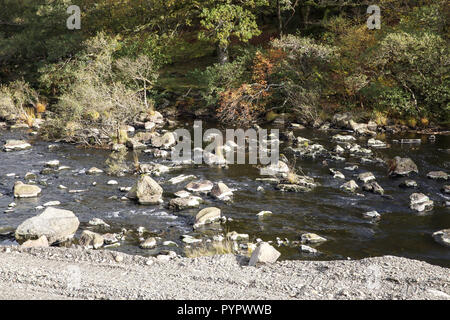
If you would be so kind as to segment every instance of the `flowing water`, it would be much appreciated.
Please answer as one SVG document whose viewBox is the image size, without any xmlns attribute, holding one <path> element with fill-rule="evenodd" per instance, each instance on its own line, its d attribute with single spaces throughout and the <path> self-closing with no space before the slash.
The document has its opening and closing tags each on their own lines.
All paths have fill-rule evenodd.
<svg viewBox="0 0 450 320">
<path fill-rule="evenodd" d="M 277 248 L 282 254 L 282 259 L 314 259 L 318 260 L 356 258 L 386 255 L 395 255 L 427 261 L 434 264 L 450 267 L 450 249 L 436 243 L 431 236 L 433 232 L 450 227 L 450 208 L 444 205 L 450 198 L 441 192 L 442 187 L 450 182 L 435 181 L 425 177 L 428 172 L 437 170 L 450 171 L 450 136 L 438 135 L 433 143 L 424 136 L 410 134 L 406 136 L 378 136 L 390 144 L 390 148 L 373 150 L 379 158 L 388 159 L 399 156 L 412 158 L 419 168 L 419 174 L 412 177 L 419 185 L 417 189 L 403 189 L 398 186 L 405 178 L 388 178 L 386 165 L 361 164 L 359 159 L 349 159 L 345 162 L 334 162 L 328 159 L 328 168 L 319 160 L 296 160 L 296 167 L 319 182 L 320 186 L 308 193 L 285 193 L 274 190 L 273 186 L 256 180 L 260 176 L 258 169 L 250 165 L 230 165 L 228 169 L 214 168 L 206 166 L 185 166 L 155 178 L 164 188 L 164 204 L 157 206 L 141 206 L 133 202 L 119 200 L 124 195 L 117 187 L 133 186 L 137 176 L 130 174 L 120 178 L 105 175 L 91 176 L 79 172 L 95 166 L 103 169 L 109 152 L 101 150 L 80 148 L 66 144 L 57 144 L 59 148 L 49 151 L 48 143 L 36 139 L 31 150 L 15 152 L 0 152 L 0 208 L 2 213 L 14 200 L 17 205 L 11 213 L 0 214 L 0 244 L 14 244 L 13 231 L 22 221 L 39 213 L 35 208 L 49 201 L 61 201 L 59 208 L 71 210 L 79 217 L 81 224 L 78 233 L 88 226 L 87 222 L 95 217 L 103 219 L 112 226 L 111 231 L 118 232 L 122 227 L 134 230 L 143 225 L 151 234 L 175 242 L 180 246 L 175 250 L 182 252 L 183 244 L 180 235 L 189 234 L 199 237 L 210 238 L 215 234 L 235 231 L 249 234 L 252 241 L 258 238 L 275 241 L 276 237 L 297 240 L 302 232 L 314 232 L 329 240 L 317 247 L 319 255 L 302 254 L 297 246 L 281 246 Z M 188 182 L 177 185 L 167 184 L 167 180 L 181 174 L 194 174 L 200 179 L 207 179 L 216 182 L 221 181 L 234 190 L 233 203 L 225 203 L 204 197 L 208 201 L 199 208 L 214 206 L 221 208 L 224 215 L 233 219 L 225 224 L 195 231 L 192 226 L 193 218 L 199 209 L 185 210 L 176 214 L 165 207 L 173 193 L 182 189 Z M 329 173 L 329 167 L 336 168 L 346 175 L 346 180 L 355 179 L 358 173 L 372 171 L 388 197 L 362 192 L 363 196 L 342 191 L 338 188 L 344 181 L 332 177 Z M 15 181 L 23 180 L 26 172 L 35 172 L 38 176 L 38 181 L 45 182 L 41 196 L 33 199 L 14 199 L 11 191 Z M 409 195 L 414 192 L 424 192 L 435 202 L 434 210 L 424 214 L 416 214 L 409 209 Z M 330 151 L 336 144 L 330 141 L 333 133 L 304 129 L 294 131 L 296 136 L 305 137 L 323 145 Z M 137 237 L 128 237 L 118 248 L 112 249 L 140 255 L 153 255 L 165 247 L 149 250 L 140 249 Z M 45 163 L 56 159 L 72 169 L 46 175 L 39 174 Z M 31 139 L 26 131 L 0 131 L 0 140 L 15 138 Z M 422 145 L 403 145 L 392 143 L 392 139 L 407 138 L 422 138 Z M 382 216 L 380 221 L 374 223 L 363 218 L 361 213 L 377 210 Z M 142 163 L 154 161 L 169 165 L 168 161 L 141 154 L 139 158 Z M 261 219 L 255 215 L 262 210 L 269 210 L 274 213 Z M 359 169 L 353 172 L 343 169 L 351 163 L 358 163 Z M 86 189 L 81 193 L 68 193 L 68 189 Z M 361 137 L 357 142 L 364 146 L 368 138 Z M 117 180 L 119 185 L 107 185 L 107 180 Z M 256 191 L 261 184 L 266 192 Z M 58 189 L 59 185 L 67 186 L 67 190 Z M 115 195 L 119 199 L 108 199 Z"/>
</svg>

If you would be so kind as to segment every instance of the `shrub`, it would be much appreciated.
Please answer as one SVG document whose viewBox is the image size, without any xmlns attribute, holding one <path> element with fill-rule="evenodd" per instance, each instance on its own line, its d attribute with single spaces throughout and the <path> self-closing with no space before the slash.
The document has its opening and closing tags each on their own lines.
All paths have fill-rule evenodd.
<svg viewBox="0 0 450 320">
<path fill-rule="evenodd" d="M 148 92 L 152 87 L 157 77 L 157 73 L 151 60 L 145 56 L 140 56 L 135 59 L 123 58 L 115 60 L 114 55 L 118 48 L 117 40 L 106 37 L 103 33 L 85 42 L 85 50 L 61 72 L 69 72 L 69 77 L 73 77 L 73 82 L 62 88 L 62 93 L 54 110 L 56 114 L 55 120 L 62 128 L 55 132 L 46 129 L 47 136 L 59 136 L 67 141 L 91 144 L 102 144 L 98 139 L 90 143 L 82 133 L 84 129 L 98 128 L 101 135 L 105 135 L 111 138 L 116 135 L 122 125 L 129 123 L 141 112 L 150 112 L 153 108 L 153 101 L 148 99 Z M 46 127 L 50 129 L 57 127 L 51 121 Z"/>
<path fill-rule="evenodd" d="M 8 86 L 4 85 L 0 85 L 0 119 L 12 121 L 22 120 L 31 126 L 36 115 L 38 113 L 45 111 L 45 106 L 39 101 L 39 97 L 36 91 L 27 83 L 21 80 L 17 80 L 9 84 Z"/>
</svg>

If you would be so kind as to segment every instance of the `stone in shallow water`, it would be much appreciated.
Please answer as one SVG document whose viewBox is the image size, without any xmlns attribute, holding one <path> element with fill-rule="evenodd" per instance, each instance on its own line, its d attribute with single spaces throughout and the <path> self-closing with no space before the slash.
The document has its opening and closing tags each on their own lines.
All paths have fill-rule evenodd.
<svg viewBox="0 0 450 320">
<path fill-rule="evenodd" d="M 370 172 L 366 172 L 358 175 L 358 180 L 363 181 L 361 182 L 367 183 L 376 180 L 375 176 Z"/>
<path fill-rule="evenodd" d="M 446 194 L 450 194 L 450 185 L 446 185 L 442 188 L 442 192 Z"/>
<path fill-rule="evenodd" d="M 363 213 L 363 217 L 369 219 L 379 220 L 381 217 L 381 215 L 376 211 L 369 211 L 371 212 L 367 212 Z"/>
<path fill-rule="evenodd" d="M 177 197 L 180 198 L 186 198 L 190 196 L 191 196 L 191 192 L 190 194 L 189 192 L 184 190 L 180 190 L 173 194 Z"/>
<path fill-rule="evenodd" d="M 194 175 L 185 175 L 183 174 L 178 176 L 171 179 L 167 181 L 172 184 L 177 184 L 190 179 L 196 179 L 196 176 Z"/>
<path fill-rule="evenodd" d="M 86 174 L 91 175 L 98 174 L 102 174 L 103 172 L 104 171 L 95 167 L 93 167 L 86 171 Z"/>
<path fill-rule="evenodd" d="M 400 185 L 400 187 L 405 188 L 416 188 L 418 185 L 416 181 L 408 179 L 408 180 L 403 181 Z"/>
<path fill-rule="evenodd" d="M 103 246 L 104 242 L 104 240 L 103 236 L 97 233 L 88 230 L 84 230 L 81 235 L 80 240 L 79 238 L 79 243 L 81 246 L 89 248 L 92 247 L 95 249 L 97 249 Z"/>
<path fill-rule="evenodd" d="M 157 182 L 147 175 L 142 175 L 136 183 L 134 187 L 127 193 L 127 197 L 131 199 L 137 199 L 140 204 L 145 205 L 159 204 L 162 200 L 163 189 Z"/>
<path fill-rule="evenodd" d="M 305 186 L 293 184 L 278 184 L 275 188 L 283 192 L 292 192 L 301 193 L 308 192 L 312 191 L 312 188 L 308 186 Z"/>
<path fill-rule="evenodd" d="M 195 226 L 198 226 L 214 222 L 221 219 L 221 210 L 218 208 L 214 207 L 210 207 L 208 208 L 203 209 L 196 214 L 196 219 Z"/>
<path fill-rule="evenodd" d="M 376 181 L 372 181 L 372 182 L 367 183 L 362 186 L 364 187 L 362 187 L 364 191 L 371 192 L 377 194 L 383 195 L 384 194 L 384 190 Z"/>
<path fill-rule="evenodd" d="M 446 172 L 440 171 L 432 171 L 427 174 L 427 177 L 434 180 L 448 180 L 448 174 Z"/>
<path fill-rule="evenodd" d="M 334 141 L 343 142 L 349 142 L 356 141 L 356 138 L 350 135 L 342 135 L 338 134 L 332 137 L 333 142 Z"/>
<path fill-rule="evenodd" d="M 318 250 L 306 245 L 301 245 L 300 247 L 300 251 L 311 254 L 314 254 L 318 252 Z"/>
<path fill-rule="evenodd" d="M 369 147 L 380 148 L 385 148 L 387 145 L 383 141 L 377 140 L 373 138 L 369 139 L 367 144 Z"/>
<path fill-rule="evenodd" d="M 50 244 L 59 241 L 64 241 L 72 237 L 78 228 L 79 224 L 78 218 L 70 211 L 49 207 L 43 212 L 36 216 L 26 220 L 16 229 L 15 236 L 18 241 L 32 239 L 36 239 L 44 235 L 46 236 Z"/>
<path fill-rule="evenodd" d="M 17 198 L 27 198 L 36 197 L 40 194 L 42 190 L 38 186 L 25 184 L 21 181 L 17 181 L 14 186 L 14 197 Z"/>
<path fill-rule="evenodd" d="M 344 190 L 353 192 L 357 190 L 359 187 L 354 180 L 351 180 L 347 182 L 340 186 L 340 188 Z"/>
<path fill-rule="evenodd" d="M 88 225 L 97 226 L 108 228 L 110 227 L 110 225 L 106 223 L 106 222 L 99 218 L 94 218 L 88 222 L 90 224 Z"/>
<path fill-rule="evenodd" d="M 419 172 L 416 164 L 409 158 L 402 158 L 397 156 L 391 161 L 389 170 L 389 174 L 392 176 L 406 176 L 414 172 L 417 173 Z"/>
<path fill-rule="evenodd" d="M 438 243 L 445 246 L 450 247 L 450 229 L 445 229 L 436 232 L 432 235 L 434 240 Z"/>
<path fill-rule="evenodd" d="M 201 204 L 199 203 L 203 202 L 202 198 L 194 196 L 187 196 L 189 197 L 177 198 L 170 200 L 169 204 L 169 208 L 176 211 L 180 211 L 186 209 L 192 208 L 196 208 Z"/>
<path fill-rule="evenodd" d="M 314 233 L 306 233 L 301 235 L 301 242 L 304 243 L 316 244 L 321 243 L 327 241 L 327 239 L 318 235 Z"/>
<path fill-rule="evenodd" d="M 145 249 L 151 249 L 156 247 L 157 243 L 156 239 L 153 237 L 149 237 L 151 238 L 148 238 L 140 244 L 140 248 Z"/>
<path fill-rule="evenodd" d="M 220 200 L 229 200 L 233 193 L 224 183 L 219 182 L 219 183 L 214 186 L 211 191 L 211 196 Z"/>
<path fill-rule="evenodd" d="M 272 213 L 271 211 L 262 211 L 258 213 L 257 216 L 259 217 L 263 217 L 269 215 L 273 214 Z"/>
<path fill-rule="evenodd" d="M 7 140 L 4 146 L 3 145 L 3 150 L 7 152 L 13 151 L 17 151 L 26 150 L 31 148 L 31 145 L 25 141 L 23 140 Z"/>
<path fill-rule="evenodd" d="M 413 210 L 420 212 L 428 211 L 432 210 L 434 205 L 433 201 L 429 199 L 429 197 L 421 193 L 412 193 L 410 197 L 410 208 Z"/>
<path fill-rule="evenodd" d="M 206 193 L 210 191 L 211 191 L 214 186 L 214 185 L 211 181 L 207 180 L 201 180 L 203 181 L 192 182 L 185 186 L 186 190 L 193 192 Z"/>
<path fill-rule="evenodd" d="M 249 264 L 249 266 L 255 266 L 259 263 L 275 263 L 280 256 L 282 254 L 267 242 L 260 242 L 258 246 L 253 252 L 250 259 Z"/>
</svg>

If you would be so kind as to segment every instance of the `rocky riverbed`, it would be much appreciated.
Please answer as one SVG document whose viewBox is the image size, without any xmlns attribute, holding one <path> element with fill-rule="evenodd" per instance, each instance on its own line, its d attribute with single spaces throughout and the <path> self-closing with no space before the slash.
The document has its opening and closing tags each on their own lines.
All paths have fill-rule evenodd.
<svg viewBox="0 0 450 320">
<path fill-rule="evenodd" d="M 155 132 L 138 131 L 125 145 L 139 151 L 139 172 L 148 175 L 141 177 L 131 171 L 120 177 L 107 175 L 105 162 L 110 153 L 102 150 L 86 149 L 62 143 L 42 142 L 32 130 L 21 128 L 0 131 L 2 143 L 0 177 L 0 206 L 4 213 L 0 219 L 0 244 L 84 246 L 91 248 L 106 248 L 113 251 L 150 256 L 183 255 L 185 248 L 231 240 L 234 252 L 241 254 L 254 250 L 257 243 L 268 242 L 281 253 L 279 259 L 325 260 L 394 255 L 423 260 L 446 267 L 450 266 L 449 232 L 450 223 L 448 185 L 450 135 L 423 135 L 389 130 L 348 122 L 335 129 L 329 127 L 313 130 L 294 125 L 281 127 L 281 141 L 282 161 L 275 167 L 265 168 L 266 175 L 261 174 L 260 168 L 250 165 L 225 165 L 216 154 L 206 154 L 207 164 L 176 163 L 167 159 L 173 140 L 173 123 Z M 192 122 L 178 123 L 177 127 L 192 128 Z M 126 146 L 115 145 L 114 149 L 118 150 Z M 133 163 L 131 153 L 126 161 Z"/>
<path fill-rule="evenodd" d="M 273 264 L 254 267 L 248 266 L 248 258 L 229 255 L 191 259 L 176 257 L 170 260 L 163 260 L 101 250 L 97 251 L 80 249 L 48 248 L 24 248 L 14 247 L 0 247 L 0 299 L 202 299 L 389 299 L 425 299 L 450 300 L 450 286 L 448 269 L 409 259 L 389 256 L 351 261 L 284 261 Z"/>
</svg>

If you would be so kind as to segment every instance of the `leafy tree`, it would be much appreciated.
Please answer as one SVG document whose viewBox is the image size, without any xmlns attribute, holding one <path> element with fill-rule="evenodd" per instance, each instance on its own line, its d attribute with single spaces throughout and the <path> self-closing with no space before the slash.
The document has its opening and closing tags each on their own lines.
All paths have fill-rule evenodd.
<svg viewBox="0 0 450 320">
<path fill-rule="evenodd" d="M 257 22 L 257 18 L 252 10 L 268 4 L 267 0 L 234 1 L 228 0 L 221 1 L 211 1 L 210 6 L 204 7 L 200 15 L 201 21 L 201 26 L 206 30 L 199 33 L 200 39 L 208 39 L 214 42 L 217 46 L 219 58 L 219 61 L 222 65 L 228 61 L 228 47 L 230 44 L 232 35 L 239 40 L 246 42 L 254 36 L 261 34 Z"/>
</svg>

